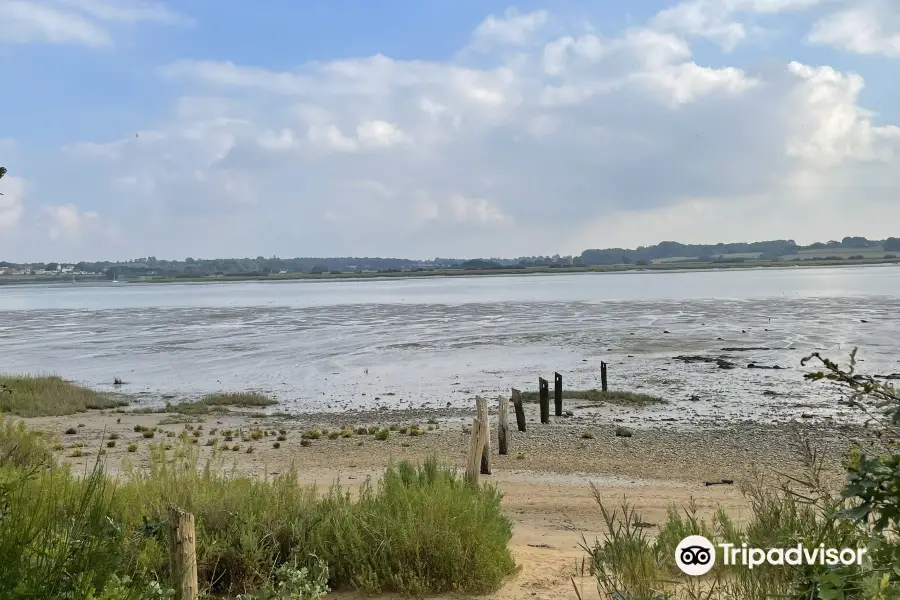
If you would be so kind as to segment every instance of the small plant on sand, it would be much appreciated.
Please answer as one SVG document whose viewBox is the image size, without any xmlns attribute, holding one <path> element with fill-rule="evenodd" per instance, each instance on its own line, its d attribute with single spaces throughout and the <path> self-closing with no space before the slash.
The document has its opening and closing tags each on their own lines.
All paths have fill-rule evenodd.
<svg viewBox="0 0 900 600">
<path fill-rule="evenodd" d="M 246 449 L 246 453 L 249 454 L 253 453 L 254 451 L 254 447 L 252 446 L 248 446 Z"/>
<path fill-rule="evenodd" d="M 408 431 L 408 435 L 412 437 L 416 437 L 421 436 L 425 434 L 424 430 L 417 426 L 411 426 Z"/>
<path fill-rule="evenodd" d="M 84 456 L 85 455 L 84 451 L 80 448 L 76 448 L 69 456 L 73 458 L 79 458 Z"/>
<path fill-rule="evenodd" d="M 273 448 L 275 449 L 279 449 L 281 446 L 280 442 L 277 441 L 273 443 Z"/>
<path fill-rule="evenodd" d="M 361 427 L 357 427 L 355 431 L 357 435 L 367 435 L 369 432 L 368 428 L 360 426 Z"/>
<path fill-rule="evenodd" d="M 519 460 L 523 460 L 526 458 L 526 454 L 524 452 L 520 451 L 519 451 L 516 456 L 516 459 Z"/>
<path fill-rule="evenodd" d="M 340 431 L 340 437 L 345 438 L 349 438 L 353 436 L 353 432 L 350 428 L 345 428 Z"/>
<path fill-rule="evenodd" d="M 300 445 L 303 447 L 308 447 L 310 446 L 312 442 L 308 439 L 304 438 L 302 438 L 300 442 Z"/>
<path fill-rule="evenodd" d="M 142 434 L 144 438 L 148 439 L 152 439 L 155 435 L 154 431 L 150 430 L 144 430 Z"/>
<path fill-rule="evenodd" d="M 301 434 L 301 438 L 311 440 L 316 440 L 320 438 L 322 434 L 321 430 L 315 429 L 308 429 Z"/>
<path fill-rule="evenodd" d="M 389 430 L 392 431 L 396 432 L 397 431 L 401 428 L 401 425 L 398 423 L 394 423 L 389 426 Z"/>
<path fill-rule="evenodd" d="M 281 435 L 287 435 L 287 430 L 285 429 L 279 429 L 278 432 Z"/>
<path fill-rule="evenodd" d="M 68 435 L 73 435 L 77 434 L 77 429 L 71 427 L 67 429 L 66 428 L 65 434 Z"/>
<path fill-rule="evenodd" d="M 589 431 L 586 431 L 582 433 L 581 438 L 587 440 L 594 439 L 594 437 L 593 433 Z"/>
<path fill-rule="evenodd" d="M 376 432 L 373 438 L 378 441 L 384 441 L 388 439 L 390 434 L 390 429 L 384 428 Z"/>
<path fill-rule="evenodd" d="M 341 431 L 331 431 L 328 435 L 329 440 L 334 440 L 338 439 L 341 435 Z"/>
<path fill-rule="evenodd" d="M 114 440 L 110 440 L 106 442 L 106 447 L 109 448 L 114 448 L 116 444 L 116 441 Z"/>
<path fill-rule="evenodd" d="M 287 436 L 282 434 L 281 434 L 276 437 L 277 441 L 282 442 L 287 440 Z"/>
<path fill-rule="evenodd" d="M 132 453 L 137 452 L 138 448 L 137 444 L 132 443 L 127 446 L 127 452 Z"/>
<path fill-rule="evenodd" d="M 114 432 L 110 434 L 109 433 L 108 439 L 111 440 L 115 440 L 119 439 L 120 436 L 116 433 Z"/>
<path fill-rule="evenodd" d="M 193 432 L 193 436 L 196 438 L 198 438 L 202 436 L 202 431 L 198 430 L 194 430 Z"/>
</svg>

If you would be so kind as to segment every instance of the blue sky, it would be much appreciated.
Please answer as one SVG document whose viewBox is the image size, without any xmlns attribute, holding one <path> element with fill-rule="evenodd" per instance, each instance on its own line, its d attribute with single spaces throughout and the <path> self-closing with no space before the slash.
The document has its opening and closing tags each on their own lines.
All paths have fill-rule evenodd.
<svg viewBox="0 0 900 600">
<path fill-rule="evenodd" d="M 804 242 L 846 235 L 899 235 L 900 200 L 900 3 L 889 0 L 747 0 L 498 2 L 493 0 L 246 2 L 107 0 L 0 0 L 0 162 L 11 170 L 0 186 L 0 260 L 120 259 L 139 256 L 386 255 L 415 257 L 576 253 L 587 247 L 632 246 L 668 239 L 703 242 L 789 237 Z"/>
</svg>

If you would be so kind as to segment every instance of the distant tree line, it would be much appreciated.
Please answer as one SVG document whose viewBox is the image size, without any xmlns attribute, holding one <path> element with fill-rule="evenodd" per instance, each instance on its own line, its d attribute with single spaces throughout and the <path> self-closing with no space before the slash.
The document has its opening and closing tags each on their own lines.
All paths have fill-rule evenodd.
<svg viewBox="0 0 900 600">
<path fill-rule="evenodd" d="M 821 258 L 842 258 L 827 254 L 827 250 L 880 248 L 886 252 L 900 252 L 900 238 L 894 237 L 878 240 L 847 236 L 840 241 L 833 240 L 802 246 L 789 239 L 744 243 L 723 243 L 708 245 L 685 244 L 669 241 L 634 249 L 614 248 L 585 250 L 580 256 L 537 256 L 513 258 L 488 258 L 466 259 L 441 258 L 419 261 L 395 258 L 360 257 L 304 258 L 282 258 L 274 257 L 204 259 L 189 257 L 183 260 L 160 260 L 152 256 L 125 261 L 74 262 L 75 271 L 103 274 L 108 279 L 147 276 L 182 278 L 210 276 L 263 276 L 281 273 L 324 273 L 425 271 L 439 269 L 487 270 L 494 269 L 555 268 L 602 265 L 645 265 L 660 259 L 680 259 L 692 262 L 726 263 L 757 259 L 774 260 L 806 250 L 823 250 Z M 59 266 L 58 262 L 21 264 L 0 261 L 0 268 L 6 267 L 56 271 Z M 862 254 L 848 257 L 862 258 Z"/>
<path fill-rule="evenodd" d="M 864 237 L 852 237 L 848 236 L 839 241 L 818 242 L 807 246 L 798 245 L 794 240 L 778 240 L 744 243 L 721 243 L 709 245 L 684 244 L 671 241 L 665 241 L 655 245 L 630 249 L 617 248 L 585 250 L 581 256 L 584 265 L 650 264 L 653 260 L 683 258 L 696 262 L 739 262 L 747 258 L 730 256 L 742 254 L 756 255 L 756 260 L 774 260 L 806 250 L 855 249 L 880 248 L 888 252 L 900 250 L 900 238 L 891 237 L 884 240 L 869 240 Z"/>
</svg>

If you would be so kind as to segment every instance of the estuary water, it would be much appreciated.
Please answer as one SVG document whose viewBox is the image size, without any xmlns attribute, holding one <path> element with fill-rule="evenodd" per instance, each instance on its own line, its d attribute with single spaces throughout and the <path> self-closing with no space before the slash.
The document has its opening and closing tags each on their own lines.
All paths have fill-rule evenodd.
<svg viewBox="0 0 900 600">
<path fill-rule="evenodd" d="M 804 411 L 827 417 L 836 405 L 821 385 L 804 382 L 800 359 L 814 350 L 841 361 L 857 345 L 865 372 L 884 374 L 900 372 L 900 266 L 829 267 L 726 270 L 353 280 L 166 284 L 77 284 L 0 286 L 0 372 L 54 373 L 99 389 L 111 389 L 114 376 L 126 380 L 122 390 L 139 395 L 137 405 L 159 405 L 167 399 L 189 399 L 212 391 L 257 390 L 272 394 L 285 412 L 339 411 L 350 408 L 469 407 L 474 394 L 507 394 L 510 388 L 536 389 L 538 376 L 551 380 L 560 371 L 568 388 L 598 387 L 600 361 L 608 362 L 610 387 L 658 394 L 671 402 L 665 410 L 679 418 L 772 421 L 797 418 Z M 725 357 L 737 366 L 726 371 L 713 363 L 673 360 L 678 355 Z M 746 368 L 752 363 L 781 369 Z"/>
</svg>

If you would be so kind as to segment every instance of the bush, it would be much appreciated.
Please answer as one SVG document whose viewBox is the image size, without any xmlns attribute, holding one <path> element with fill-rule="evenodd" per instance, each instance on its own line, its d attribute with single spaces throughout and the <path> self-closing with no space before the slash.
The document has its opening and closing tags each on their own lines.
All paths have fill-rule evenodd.
<svg viewBox="0 0 900 600">
<path fill-rule="evenodd" d="M 388 439 L 391 431 L 387 428 L 383 428 L 379 430 L 374 434 L 374 439 L 380 441 L 384 441 Z"/>
</svg>

